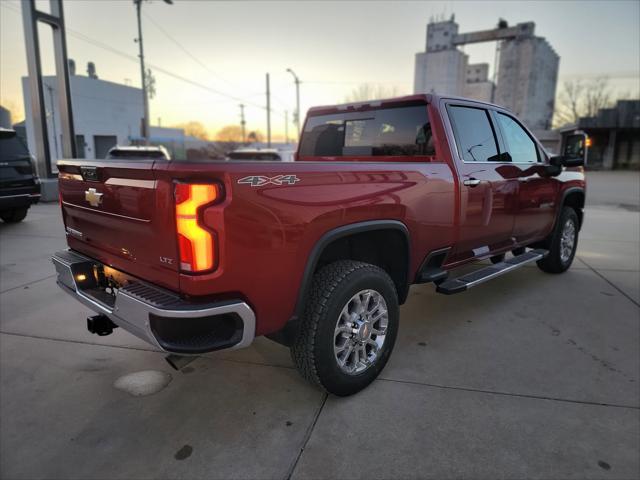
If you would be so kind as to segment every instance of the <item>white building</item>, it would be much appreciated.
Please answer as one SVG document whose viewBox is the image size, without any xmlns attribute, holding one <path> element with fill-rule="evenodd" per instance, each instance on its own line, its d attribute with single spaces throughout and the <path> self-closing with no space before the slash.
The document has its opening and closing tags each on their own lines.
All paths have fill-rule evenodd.
<svg viewBox="0 0 640 480">
<path fill-rule="evenodd" d="M 416 54 L 414 81 L 414 93 L 437 93 L 443 95 L 461 95 L 464 87 L 467 62 L 467 55 L 453 46 L 452 41 L 454 37 L 458 32 L 458 24 L 452 21 L 429 23 L 427 27 L 426 51 Z"/>
<path fill-rule="evenodd" d="M 489 68 L 489 64 L 485 63 L 479 63 L 477 64 L 468 64 L 466 67 L 466 80 L 463 89 L 463 96 L 469 98 L 481 101 L 491 102 L 494 94 L 494 83 L 488 80 Z"/>
<path fill-rule="evenodd" d="M 500 51 L 497 85 L 495 93 L 495 103 L 507 107 L 517 115 L 532 129 L 550 129 L 553 114 L 559 64 L 559 57 L 549 44 L 544 38 L 530 36 L 501 42 Z"/>
<path fill-rule="evenodd" d="M 139 136 L 143 112 L 143 105 L 141 89 L 86 76 L 70 75 L 71 97 L 78 158 L 97 159 L 104 158 L 111 147 L 117 144 L 129 145 L 132 137 Z M 58 84 L 55 76 L 44 76 L 43 81 L 43 90 L 53 171 L 56 172 L 55 161 L 62 158 L 61 122 L 58 110 Z M 36 152 L 35 145 L 30 91 L 27 77 L 22 77 L 22 83 L 26 117 L 25 121 L 29 151 Z"/>
</svg>

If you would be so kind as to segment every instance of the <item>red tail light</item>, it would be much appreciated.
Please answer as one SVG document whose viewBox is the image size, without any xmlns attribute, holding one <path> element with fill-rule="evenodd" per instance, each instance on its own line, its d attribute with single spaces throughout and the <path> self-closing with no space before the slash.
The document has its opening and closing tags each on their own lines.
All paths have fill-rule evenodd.
<svg viewBox="0 0 640 480">
<path fill-rule="evenodd" d="M 200 225 L 198 214 L 201 207 L 212 203 L 221 198 L 221 187 L 216 184 L 198 184 L 178 183 L 175 188 L 176 220 L 180 258 L 180 266 L 183 271 L 194 272 L 200 272 L 212 269 L 216 263 L 217 250 L 214 235 Z"/>
</svg>

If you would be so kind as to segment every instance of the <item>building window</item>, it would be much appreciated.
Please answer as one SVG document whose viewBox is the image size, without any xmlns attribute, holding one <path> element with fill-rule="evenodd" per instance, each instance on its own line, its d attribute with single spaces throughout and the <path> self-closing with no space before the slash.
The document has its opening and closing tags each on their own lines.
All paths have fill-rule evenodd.
<svg viewBox="0 0 640 480">
<path fill-rule="evenodd" d="M 84 135 L 76 135 L 76 152 L 77 158 L 82 159 L 86 158 L 85 147 L 85 139 Z"/>
</svg>

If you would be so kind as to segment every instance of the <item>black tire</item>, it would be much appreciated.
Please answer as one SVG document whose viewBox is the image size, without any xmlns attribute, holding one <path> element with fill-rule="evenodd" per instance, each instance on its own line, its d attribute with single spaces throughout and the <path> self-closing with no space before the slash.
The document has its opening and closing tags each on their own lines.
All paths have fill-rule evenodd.
<svg viewBox="0 0 640 480">
<path fill-rule="evenodd" d="M 305 312 L 291 348 L 292 359 L 302 376 L 310 382 L 335 395 L 346 396 L 360 391 L 372 382 L 384 368 L 393 349 L 398 329 L 399 312 L 396 288 L 388 274 L 379 267 L 362 262 L 346 260 L 327 265 L 315 274 L 310 292 L 305 307 Z M 386 335 L 374 361 L 360 373 L 345 373 L 338 364 L 334 348 L 336 344 L 336 326 L 343 308 L 350 304 L 351 299 L 360 292 L 369 289 L 379 293 L 386 303 L 388 319 Z"/>
<path fill-rule="evenodd" d="M 579 219 L 574 209 L 564 206 L 561 212 L 554 230 L 544 243 L 550 252 L 544 259 L 537 261 L 538 267 L 543 271 L 549 273 L 561 273 L 567 270 L 571 265 L 573 261 L 577 247 L 579 231 Z M 569 221 L 573 225 L 574 239 L 570 254 L 563 257 L 562 252 L 562 239 L 564 228 L 571 228 L 566 226 Z"/>
<path fill-rule="evenodd" d="M 496 264 L 501 262 L 505 260 L 505 254 L 500 254 L 498 255 L 497 255 L 490 257 L 490 260 L 492 264 Z"/>
<path fill-rule="evenodd" d="M 16 223 L 22 221 L 26 216 L 28 211 L 28 207 L 23 207 L 21 208 L 16 208 L 8 211 L 4 211 L 0 213 L 0 217 L 4 222 L 9 223 Z"/>
</svg>

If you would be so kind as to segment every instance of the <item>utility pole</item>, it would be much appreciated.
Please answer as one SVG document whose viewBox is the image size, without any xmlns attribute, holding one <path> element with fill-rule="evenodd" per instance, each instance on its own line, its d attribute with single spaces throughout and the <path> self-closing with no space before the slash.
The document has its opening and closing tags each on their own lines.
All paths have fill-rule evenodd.
<svg viewBox="0 0 640 480">
<path fill-rule="evenodd" d="M 298 141 L 300 137 L 300 83 L 301 83 L 298 77 L 292 69 L 288 68 L 286 71 L 292 74 L 294 81 L 296 89 L 296 107 L 295 118 L 294 118 L 297 130 Z"/>
<path fill-rule="evenodd" d="M 146 73 L 144 59 L 141 19 L 141 8 L 142 0 L 133 0 L 136 6 L 138 30 L 138 35 L 137 42 L 139 45 L 139 53 L 141 73 L 141 77 L 143 101 L 143 116 L 141 124 L 141 135 L 143 138 L 143 143 L 148 146 L 149 115 L 149 107 L 146 86 Z"/>
<path fill-rule="evenodd" d="M 240 110 L 240 116 L 241 120 L 240 125 L 241 123 L 242 137 L 242 143 L 245 144 L 246 142 L 246 123 L 244 113 L 244 104 L 239 104 Z"/>
<path fill-rule="evenodd" d="M 141 10 L 142 0 L 133 0 L 136 7 L 138 30 L 138 36 L 137 41 L 139 45 L 139 53 L 141 74 L 143 101 L 143 117 L 141 127 L 141 134 L 144 144 L 148 146 L 149 140 L 149 106 L 147 92 L 146 70 L 145 69 L 143 43 L 141 17 Z M 174 0 L 164 0 L 165 3 L 172 4 Z"/>
<path fill-rule="evenodd" d="M 288 112 L 286 109 L 284 113 L 285 121 L 285 143 L 287 144 L 289 143 L 288 130 Z"/>
<path fill-rule="evenodd" d="M 267 144 L 268 148 L 271 148 L 271 116 L 270 93 L 270 85 L 269 72 L 266 75 L 266 99 L 267 121 Z"/>
</svg>

